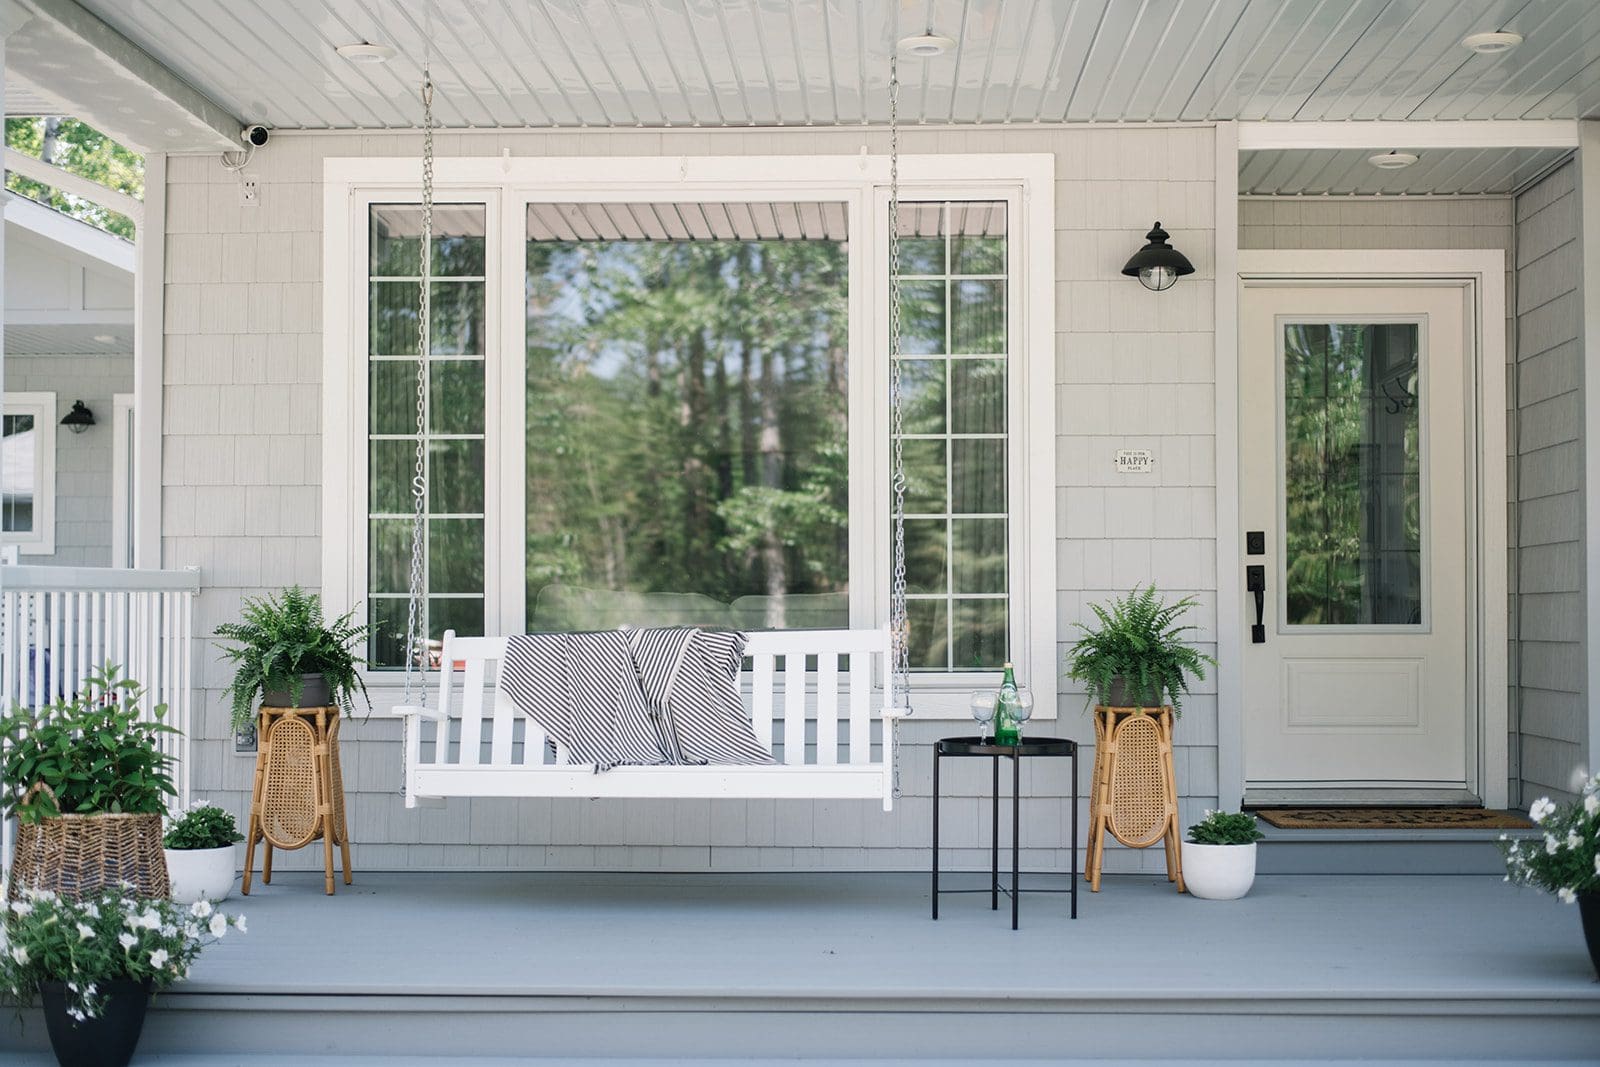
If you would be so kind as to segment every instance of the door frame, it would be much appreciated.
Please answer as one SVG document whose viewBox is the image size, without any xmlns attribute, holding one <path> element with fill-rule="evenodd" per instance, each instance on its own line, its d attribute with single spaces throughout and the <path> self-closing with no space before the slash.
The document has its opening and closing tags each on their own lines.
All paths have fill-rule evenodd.
<svg viewBox="0 0 1600 1067">
<path fill-rule="evenodd" d="M 1474 351 L 1466 388 L 1476 401 L 1468 415 L 1474 447 L 1467 448 L 1469 511 L 1474 517 L 1467 544 L 1469 625 L 1469 692 L 1477 700 L 1467 738 L 1469 784 L 1489 807 L 1504 807 L 1508 803 L 1507 562 L 1506 254 L 1504 250 L 1238 250 L 1235 300 L 1227 303 L 1236 344 L 1218 348 L 1218 358 L 1232 365 L 1218 368 L 1218 382 L 1229 381 L 1235 395 L 1228 399 L 1229 436 L 1237 443 L 1238 321 L 1245 288 L 1283 283 L 1458 282 L 1468 287 L 1474 318 L 1465 331 Z M 1237 579 L 1242 590 L 1241 458 L 1236 447 L 1232 460 L 1217 463 L 1218 583 Z M 1236 807 L 1244 794 L 1242 693 L 1219 693 L 1219 787 L 1223 807 Z M 1243 649 L 1240 640 L 1219 642 L 1219 678 L 1243 684 Z M 1244 597 L 1219 597 L 1219 634 L 1242 633 Z M 1500 462 L 1482 462 L 1480 457 L 1500 457 Z M 1219 415 L 1224 404 L 1218 388 Z"/>
</svg>

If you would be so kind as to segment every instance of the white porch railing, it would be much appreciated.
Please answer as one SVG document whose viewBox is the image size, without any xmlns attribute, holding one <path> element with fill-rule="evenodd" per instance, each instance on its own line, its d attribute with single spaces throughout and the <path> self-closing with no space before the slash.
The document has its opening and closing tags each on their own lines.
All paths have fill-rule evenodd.
<svg viewBox="0 0 1600 1067">
<path fill-rule="evenodd" d="M 40 708 L 76 693 L 86 675 L 110 662 L 145 689 L 144 711 L 150 715 L 157 704 L 167 704 L 165 722 L 182 732 L 162 737 L 162 748 L 175 758 L 173 780 L 179 794 L 174 803 L 188 806 L 190 789 L 190 724 L 193 702 L 192 612 L 201 577 L 198 567 L 174 571 L 76 567 L 0 566 L 0 705 Z M 0 862 L 10 864 L 11 824 L 6 821 Z"/>
</svg>

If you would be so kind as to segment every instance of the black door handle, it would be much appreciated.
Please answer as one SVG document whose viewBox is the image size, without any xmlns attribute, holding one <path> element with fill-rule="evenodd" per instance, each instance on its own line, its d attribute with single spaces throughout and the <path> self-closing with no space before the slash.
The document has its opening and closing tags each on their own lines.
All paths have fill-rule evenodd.
<svg viewBox="0 0 1600 1067">
<path fill-rule="evenodd" d="M 1255 622 L 1251 628 L 1251 643 L 1256 644 L 1266 643 L 1265 630 L 1263 622 L 1265 582 L 1265 569 L 1263 565 L 1247 565 L 1246 570 L 1246 588 L 1254 596 Z"/>
</svg>

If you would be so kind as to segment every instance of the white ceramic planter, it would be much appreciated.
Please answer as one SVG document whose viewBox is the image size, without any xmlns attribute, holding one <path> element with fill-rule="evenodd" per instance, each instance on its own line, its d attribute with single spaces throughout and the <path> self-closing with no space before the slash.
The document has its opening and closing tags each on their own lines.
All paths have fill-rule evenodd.
<svg viewBox="0 0 1600 1067">
<path fill-rule="evenodd" d="M 1185 887 L 1192 896 L 1214 900 L 1232 900 L 1244 896 L 1252 886 L 1256 871 L 1256 844 L 1240 845 L 1208 845 L 1182 841 L 1182 870 Z"/>
<path fill-rule="evenodd" d="M 173 900 L 180 903 L 193 903 L 201 898 L 217 902 L 230 896 L 236 869 L 234 846 L 230 845 L 219 848 L 187 850 L 164 849 Z"/>
</svg>

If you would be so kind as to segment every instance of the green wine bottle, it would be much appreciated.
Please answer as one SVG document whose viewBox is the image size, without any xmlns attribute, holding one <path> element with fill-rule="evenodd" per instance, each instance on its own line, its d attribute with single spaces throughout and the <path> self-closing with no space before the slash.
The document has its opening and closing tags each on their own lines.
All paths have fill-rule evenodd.
<svg viewBox="0 0 1600 1067">
<path fill-rule="evenodd" d="M 1012 664 L 1007 661 L 1004 665 L 1004 672 L 996 703 L 994 736 L 996 745 L 1015 745 L 1021 740 L 1015 711 L 1018 701 L 1018 691 Z"/>
</svg>

